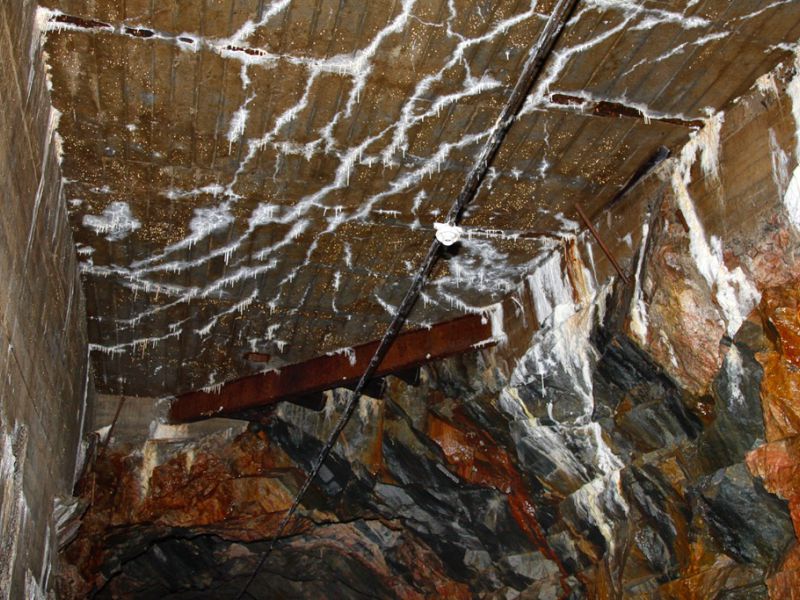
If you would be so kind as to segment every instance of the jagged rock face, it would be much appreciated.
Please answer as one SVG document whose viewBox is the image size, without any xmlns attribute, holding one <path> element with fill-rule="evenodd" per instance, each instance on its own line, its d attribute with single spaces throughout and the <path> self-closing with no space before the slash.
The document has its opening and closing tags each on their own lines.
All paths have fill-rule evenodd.
<svg viewBox="0 0 800 600">
<path fill-rule="evenodd" d="M 646 344 L 649 352 L 656 361 L 664 365 L 675 381 L 694 395 L 702 395 L 708 391 L 708 386 L 721 365 L 722 359 L 719 349 L 719 341 L 725 333 L 725 325 L 719 309 L 713 302 L 708 285 L 703 279 L 689 250 L 690 241 L 684 219 L 670 192 L 661 191 L 667 197 L 662 200 L 652 226 L 653 234 L 649 242 L 650 256 L 643 277 L 643 293 L 649 296 L 647 316 L 650 323 Z M 676 327 L 675 323 L 681 323 L 683 327 Z"/>
<path fill-rule="evenodd" d="M 693 598 L 708 597 L 758 598 L 792 589 L 796 557 L 780 565 L 796 540 L 789 509 L 797 503 L 796 437 L 773 438 L 760 413 L 778 405 L 782 380 L 761 364 L 793 364 L 797 327 L 797 292 L 770 292 L 731 342 L 710 387 L 709 414 L 624 332 L 630 291 L 618 287 L 602 304 L 590 304 L 535 336 L 529 354 L 510 378 L 504 376 L 490 351 L 434 365 L 415 389 L 393 379 L 387 404 L 366 397 L 290 527 L 259 570 L 249 592 L 254 597 L 402 598 L 443 597 L 607 598 L 630 597 Z M 197 442 L 151 442 L 139 453 L 124 448 L 110 452 L 84 482 L 84 498 L 92 501 L 78 538 L 65 550 L 75 598 L 95 586 L 105 598 L 234 598 L 251 574 L 343 404 L 344 393 L 336 393 L 322 414 L 286 404 L 236 438 L 220 435 Z M 584 333 L 581 370 L 589 378 L 574 385 L 577 363 L 551 364 L 547 375 L 529 370 L 540 344 L 551 350 L 576 330 Z"/>
<path fill-rule="evenodd" d="M 747 463 L 752 472 L 763 480 L 767 489 L 787 500 L 796 532 L 800 531 L 800 477 L 797 470 L 800 459 L 800 438 L 797 427 L 798 402 L 800 398 L 796 390 L 800 379 L 797 342 L 800 329 L 800 294 L 795 286 L 783 288 L 772 288 L 765 293 L 761 308 L 761 316 L 769 340 L 762 352 L 758 353 L 757 358 L 764 370 L 761 389 L 767 443 L 747 455 Z M 769 582 L 771 596 L 777 598 L 795 598 L 800 588 L 800 554 L 796 548 L 782 564 L 780 571 Z"/>
</svg>

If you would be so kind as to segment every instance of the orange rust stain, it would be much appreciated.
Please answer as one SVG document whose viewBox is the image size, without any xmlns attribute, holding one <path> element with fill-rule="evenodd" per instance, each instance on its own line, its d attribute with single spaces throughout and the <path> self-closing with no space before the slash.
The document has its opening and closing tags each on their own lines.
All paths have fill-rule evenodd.
<svg viewBox="0 0 800 600">
<path fill-rule="evenodd" d="M 772 442 L 800 434 L 800 290 L 796 284 L 784 287 L 767 289 L 763 294 L 759 309 L 764 326 L 775 348 L 757 354 L 757 359 L 764 369 L 761 387 L 761 395 L 767 441 Z"/>
<path fill-rule="evenodd" d="M 264 435 L 245 433 L 233 441 L 207 451 L 195 450 L 192 454 L 180 453 L 153 468 L 146 481 L 142 480 L 143 458 L 123 452 L 108 452 L 81 485 L 82 496 L 91 503 L 83 519 L 79 536 L 64 553 L 68 563 L 76 566 L 86 582 L 102 585 L 102 577 L 99 573 L 107 552 L 105 540 L 110 528 L 136 528 L 201 527 L 225 537 L 247 541 L 271 538 L 291 500 L 291 494 L 275 483 L 277 476 L 297 470 L 286 455 L 276 448 L 271 448 Z M 310 526 L 305 519 L 297 518 L 290 525 L 292 531 L 303 532 Z"/>
<path fill-rule="evenodd" d="M 746 458 L 746 463 L 752 474 L 762 480 L 767 490 L 787 500 L 796 536 L 800 537 L 800 287 L 796 282 L 785 286 L 769 289 L 763 293 L 759 309 L 764 326 L 774 347 L 771 351 L 758 353 L 756 357 L 763 368 L 761 397 L 767 441 L 768 443 L 750 452 Z M 771 599 L 800 599 L 800 549 L 796 546 L 787 555 L 779 571 L 766 581 Z"/>
<path fill-rule="evenodd" d="M 492 487 L 507 494 L 510 511 L 516 523 L 539 551 L 558 566 L 561 576 L 561 584 L 566 596 L 571 591 L 566 581 L 569 574 L 560 559 L 550 547 L 536 516 L 533 503 L 528 494 L 524 480 L 506 451 L 486 432 L 477 427 L 457 409 L 453 417 L 456 425 L 432 413 L 428 413 L 427 432 L 429 437 L 439 445 L 449 465 L 460 478 L 472 484 Z"/>
<path fill-rule="evenodd" d="M 746 462 L 749 469 L 754 475 L 762 479 L 767 490 L 787 500 L 796 535 L 800 538 L 800 435 L 795 437 L 766 444 L 749 453 L 746 458 Z"/>
<path fill-rule="evenodd" d="M 384 411 L 381 409 L 378 416 L 379 422 L 375 424 L 375 429 L 376 433 L 373 437 L 369 448 L 366 454 L 362 459 L 364 464 L 372 475 L 376 476 L 384 470 L 383 451 L 384 421 Z"/>
<path fill-rule="evenodd" d="M 800 368 L 800 290 L 796 284 L 782 287 L 768 289 L 763 293 L 760 307 L 764 317 L 774 329 L 777 339 L 778 349 L 783 358 L 796 367 Z"/>
<path fill-rule="evenodd" d="M 492 487 L 505 493 L 511 492 L 513 484 L 513 467 L 507 454 L 503 449 L 496 446 L 483 432 L 458 428 L 430 412 L 428 422 L 428 434 L 441 448 L 449 464 L 460 478 L 473 484 Z"/>
<path fill-rule="evenodd" d="M 777 441 L 800 433 L 800 371 L 777 352 L 765 352 L 756 354 L 757 361 L 762 365 L 764 372 L 761 389 L 762 406 L 767 437 L 767 441 Z"/>
<path fill-rule="evenodd" d="M 770 599 L 775 600 L 800 600 L 800 545 L 795 545 L 788 553 L 778 572 L 773 576 L 767 580 L 767 585 Z"/>
</svg>

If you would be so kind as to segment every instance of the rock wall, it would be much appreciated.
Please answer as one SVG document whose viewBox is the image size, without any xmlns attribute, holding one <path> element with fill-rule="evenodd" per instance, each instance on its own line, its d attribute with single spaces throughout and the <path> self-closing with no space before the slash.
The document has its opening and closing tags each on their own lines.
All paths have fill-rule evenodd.
<svg viewBox="0 0 800 600">
<path fill-rule="evenodd" d="M 59 526 L 54 511 L 54 499 L 70 497 L 79 451 L 79 441 L 87 406 L 88 382 L 85 310 L 73 241 L 67 219 L 62 187 L 59 140 L 54 133 L 59 114 L 51 109 L 47 80 L 35 28 L 36 2 L 17 0 L 0 2 L 0 174 L 2 205 L 0 212 L 0 490 L 0 598 L 43 598 L 52 581 L 51 574 L 58 549 Z M 66 504 L 59 502 L 58 516 L 68 510 Z"/>
<path fill-rule="evenodd" d="M 284 404 L 243 430 L 229 429 L 193 440 L 180 431 L 139 444 L 113 445 L 84 480 L 82 497 L 89 506 L 76 539 L 65 550 L 64 597 L 81 597 L 95 589 L 100 597 L 161 598 L 235 598 L 256 568 L 251 597 L 410 598 L 790 598 L 797 594 L 800 563 L 795 522 L 800 496 L 797 472 L 800 323 L 797 210 L 800 173 L 793 175 L 799 82 L 790 64 L 761 79 L 749 94 L 718 115 L 598 223 L 627 264 L 630 282 L 612 281 L 598 249 L 586 240 L 567 241 L 542 258 L 515 300 L 521 311 L 503 311 L 512 344 L 431 365 L 415 388 L 393 379 L 384 401 L 365 398 L 285 535 L 261 564 L 271 536 L 343 406 L 348 392 L 331 393 L 322 413 Z M 520 345 L 514 319 L 522 330 L 538 328 Z"/>
</svg>

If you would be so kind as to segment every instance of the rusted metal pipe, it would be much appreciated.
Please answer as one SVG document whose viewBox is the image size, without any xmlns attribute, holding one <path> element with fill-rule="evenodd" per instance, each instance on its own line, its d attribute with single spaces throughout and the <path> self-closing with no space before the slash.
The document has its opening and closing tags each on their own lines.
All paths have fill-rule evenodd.
<svg viewBox="0 0 800 600">
<path fill-rule="evenodd" d="M 626 285 L 629 281 L 627 276 L 610 250 L 600 236 L 598 232 L 589 219 L 579 204 L 576 203 L 575 207 L 579 215 L 590 232 L 606 256 L 609 260 L 619 276 Z"/>
<path fill-rule="evenodd" d="M 520 113 L 524 103 L 579 0 L 558 0 L 542 31 L 536 44 L 531 50 L 515 86 L 475 164 L 470 172 L 460 193 L 447 215 L 447 224 L 457 224 L 465 208 L 475 197 L 509 129 Z M 237 596 L 237 600 L 242 599 L 296 511 L 302 499 L 330 453 L 336 441 L 352 416 L 364 388 L 373 376 L 403 326 L 432 270 L 439 256 L 442 244 L 434 238 L 423 262 L 364 373 L 358 383 L 343 413 L 313 465 L 308 475 L 279 526 L 272 541 L 243 588 Z"/>
</svg>

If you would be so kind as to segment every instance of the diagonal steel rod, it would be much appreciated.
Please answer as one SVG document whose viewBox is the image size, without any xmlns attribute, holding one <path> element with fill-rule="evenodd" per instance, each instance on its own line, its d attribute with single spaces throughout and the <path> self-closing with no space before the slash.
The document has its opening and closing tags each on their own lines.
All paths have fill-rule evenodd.
<svg viewBox="0 0 800 600">
<path fill-rule="evenodd" d="M 454 225 L 459 221 L 465 208 L 476 196 L 492 162 L 513 123 L 519 115 L 525 101 L 551 53 L 553 48 L 579 0 L 559 0 L 539 36 L 536 45 L 532 47 L 521 74 L 512 91 L 461 191 L 447 215 L 447 222 Z M 307 491 L 352 415 L 367 383 L 372 377 L 403 326 L 432 270 L 438 258 L 442 244 L 434 238 L 417 274 L 414 278 L 373 356 L 360 379 L 336 425 L 313 464 L 311 469 L 282 520 L 268 548 L 261 556 L 256 567 L 237 597 L 240 600 L 249 588 L 290 521 Z"/>
<path fill-rule="evenodd" d="M 579 204 L 576 203 L 575 207 L 579 215 L 602 250 L 623 282 L 627 285 L 628 279 L 624 271 L 609 248 L 605 243 L 592 223 Z"/>
</svg>

